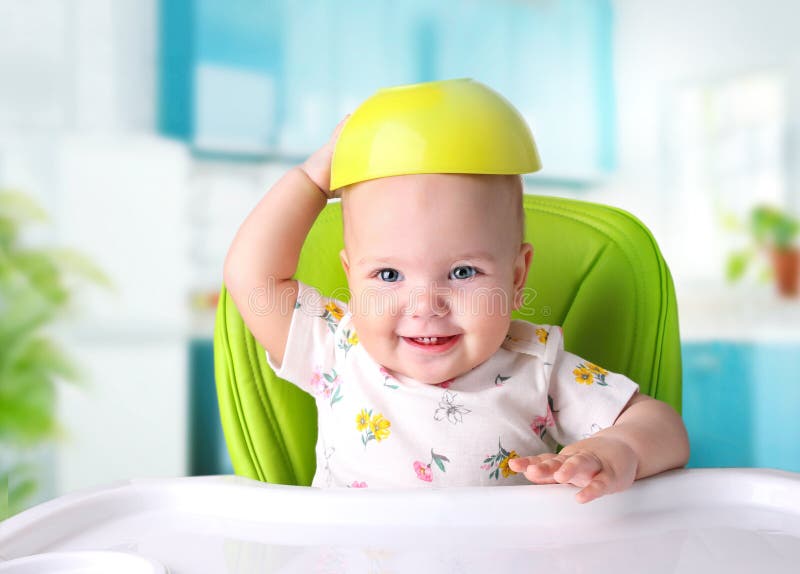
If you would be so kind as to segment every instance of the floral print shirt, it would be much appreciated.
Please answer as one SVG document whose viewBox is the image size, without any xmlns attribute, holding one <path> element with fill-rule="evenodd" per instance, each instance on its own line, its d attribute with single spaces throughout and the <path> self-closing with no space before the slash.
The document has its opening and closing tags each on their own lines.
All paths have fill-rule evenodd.
<svg viewBox="0 0 800 574">
<path fill-rule="evenodd" d="M 312 487 L 371 487 L 462 486 L 529 484 L 526 479 L 509 468 L 509 459 L 556 451 L 558 447 L 583 439 L 612 424 L 639 387 L 628 378 L 606 370 L 564 350 L 561 328 L 513 320 L 503 344 L 490 359 L 455 379 L 432 386 L 386 370 L 367 354 L 359 342 L 345 303 L 323 297 L 317 290 L 301 283 L 282 364 L 277 366 L 267 357 L 276 374 L 315 396 L 318 412 L 317 468 Z"/>
</svg>

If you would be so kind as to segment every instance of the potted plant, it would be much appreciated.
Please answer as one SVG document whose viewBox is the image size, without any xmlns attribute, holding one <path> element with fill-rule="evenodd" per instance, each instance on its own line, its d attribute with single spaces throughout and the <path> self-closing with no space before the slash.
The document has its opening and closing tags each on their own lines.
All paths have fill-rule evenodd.
<svg viewBox="0 0 800 574">
<path fill-rule="evenodd" d="M 87 282 L 109 286 L 109 279 L 86 258 L 73 250 L 48 247 L 33 247 L 25 244 L 22 236 L 27 226 L 48 221 L 46 215 L 37 203 L 25 194 L 0 189 L 0 503 L 0 520 L 21 511 L 37 489 L 36 468 L 26 461 L 26 452 L 57 437 L 60 431 L 55 415 L 57 385 L 65 381 L 78 381 L 80 377 L 77 369 L 48 334 L 47 329 L 69 309 L 73 293 L 78 285 Z"/>
<path fill-rule="evenodd" d="M 759 205 L 751 211 L 748 228 L 753 242 L 748 248 L 730 254 L 727 265 L 727 275 L 729 280 L 736 281 L 741 278 L 759 255 L 765 256 L 771 261 L 771 275 L 774 276 L 779 293 L 787 297 L 796 297 L 800 291 L 800 249 L 795 242 L 800 231 L 800 221 L 785 211 L 771 206 Z"/>
</svg>

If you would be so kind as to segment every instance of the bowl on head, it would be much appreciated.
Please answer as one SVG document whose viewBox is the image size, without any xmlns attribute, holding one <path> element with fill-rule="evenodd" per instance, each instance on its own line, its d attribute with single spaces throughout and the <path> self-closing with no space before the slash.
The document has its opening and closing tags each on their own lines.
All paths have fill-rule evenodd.
<svg viewBox="0 0 800 574">
<path fill-rule="evenodd" d="M 501 174 L 520 174 L 538 171 L 541 167 L 539 155 L 531 132 L 523 117 L 508 100 L 482 83 L 469 79 L 454 79 L 380 89 L 357 108 L 343 126 L 334 151 L 331 170 L 331 191 L 366 180 L 399 175 L 434 173 Z"/>
</svg>

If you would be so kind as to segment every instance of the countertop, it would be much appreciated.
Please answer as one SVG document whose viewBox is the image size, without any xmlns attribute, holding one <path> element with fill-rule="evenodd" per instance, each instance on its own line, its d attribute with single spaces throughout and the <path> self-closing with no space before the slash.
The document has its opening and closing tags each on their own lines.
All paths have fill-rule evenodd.
<svg viewBox="0 0 800 574">
<path fill-rule="evenodd" d="M 771 285 L 757 286 L 694 283 L 696 284 L 676 285 L 681 339 L 686 342 L 718 340 L 736 342 L 773 343 L 791 343 L 800 342 L 800 298 L 780 298 Z"/>
</svg>

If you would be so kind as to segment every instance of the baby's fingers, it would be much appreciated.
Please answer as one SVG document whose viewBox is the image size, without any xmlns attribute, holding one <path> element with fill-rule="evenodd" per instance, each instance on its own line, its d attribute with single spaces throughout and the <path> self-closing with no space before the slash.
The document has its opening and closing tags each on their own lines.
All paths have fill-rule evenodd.
<svg viewBox="0 0 800 574">
<path fill-rule="evenodd" d="M 329 140 L 321 147 L 317 150 L 303 163 L 302 168 L 307 175 L 328 198 L 337 197 L 341 196 L 340 189 L 333 192 L 330 191 L 330 177 L 332 158 L 336 143 L 343 127 L 350 115 L 348 114 L 345 118 L 341 120 L 334 130 Z"/>
<path fill-rule="evenodd" d="M 579 487 L 586 487 L 592 480 L 599 473 L 603 470 L 603 465 L 599 458 L 591 452 L 582 451 L 570 455 L 555 473 L 553 478 L 559 483 L 569 483 Z"/>
<path fill-rule="evenodd" d="M 551 453 L 546 453 L 541 455 L 530 457 L 523 457 L 510 460 L 509 463 L 511 470 L 523 473 L 528 480 L 538 484 L 551 484 L 557 482 L 553 476 L 563 462 L 565 458 L 564 456 Z"/>
<path fill-rule="evenodd" d="M 555 457 L 556 455 L 552 453 L 545 453 L 545 454 L 533 456 L 513 458 L 509 460 L 509 467 L 516 472 L 524 472 L 527 467 L 540 461 Z"/>
<path fill-rule="evenodd" d="M 579 491 L 575 497 L 576 501 L 581 504 L 589 502 L 613 491 L 609 485 L 608 476 L 604 473 L 599 473 L 591 480 L 587 486 Z"/>
</svg>

